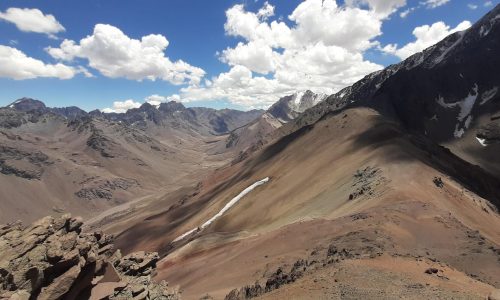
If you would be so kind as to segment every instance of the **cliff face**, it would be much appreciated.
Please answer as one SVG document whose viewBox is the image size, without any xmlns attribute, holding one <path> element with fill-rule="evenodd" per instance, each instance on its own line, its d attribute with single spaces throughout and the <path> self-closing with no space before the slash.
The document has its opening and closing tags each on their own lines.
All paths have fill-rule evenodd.
<svg viewBox="0 0 500 300">
<path fill-rule="evenodd" d="M 122 257 L 120 250 L 115 250 L 112 243 L 113 237 L 100 232 L 88 233 L 81 233 L 82 222 L 80 218 L 72 218 L 69 214 L 58 218 L 46 217 L 25 228 L 19 222 L 0 226 L 0 299 L 7 299 L 138 299 L 178 299 L 176 291 L 169 289 L 165 282 L 155 283 L 150 279 L 154 274 L 159 256 L 155 253 L 137 252 Z"/>
</svg>

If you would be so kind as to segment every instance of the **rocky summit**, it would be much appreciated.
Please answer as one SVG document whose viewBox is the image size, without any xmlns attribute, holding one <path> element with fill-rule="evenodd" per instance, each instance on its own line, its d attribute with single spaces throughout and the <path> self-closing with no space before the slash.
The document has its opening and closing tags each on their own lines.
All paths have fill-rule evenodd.
<svg viewBox="0 0 500 300">
<path fill-rule="evenodd" d="M 164 281 L 158 283 L 152 281 L 159 255 L 154 252 L 137 252 L 122 256 L 120 250 L 114 249 L 112 236 L 100 232 L 82 233 L 82 218 L 73 218 L 68 214 L 58 218 L 46 217 L 35 222 L 26 228 L 19 222 L 0 226 L 0 299 L 98 299 L 178 299 L 177 292 L 169 287 Z"/>
</svg>

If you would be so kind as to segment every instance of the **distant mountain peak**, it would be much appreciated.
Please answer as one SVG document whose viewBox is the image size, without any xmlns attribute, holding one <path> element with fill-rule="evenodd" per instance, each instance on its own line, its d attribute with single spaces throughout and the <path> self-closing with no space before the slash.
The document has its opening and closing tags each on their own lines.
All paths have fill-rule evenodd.
<svg viewBox="0 0 500 300">
<path fill-rule="evenodd" d="M 35 111 L 38 113 L 51 113 L 56 115 L 61 116 L 67 119 L 73 119 L 87 115 L 87 112 L 75 106 L 63 107 L 58 107 L 54 108 L 48 107 L 42 101 L 26 97 L 24 97 L 15 101 L 6 107 L 19 111 L 28 113 Z"/>
<path fill-rule="evenodd" d="M 24 97 L 15 101 L 9 105 L 8 106 L 9 108 L 13 108 L 20 111 L 42 110 L 47 109 L 45 105 L 42 101 L 30 98 Z"/>
<path fill-rule="evenodd" d="M 283 123 L 287 123 L 295 118 L 300 114 L 306 110 L 314 106 L 324 100 L 328 96 L 325 94 L 317 94 L 308 89 L 304 91 L 298 91 L 291 95 L 283 97 L 280 99 L 268 109 L 268 113 L 269 113 Z"/>
<path fill-rule="evenodd" d="M 158 108 L 160 111 L 174 113 L 172 112 L 178 111 L 182 111 L 186 109 L 184 105 L 182 103 L 174 101 L 169 101 L 171 102 L 165 102 L 160 104 Z"/>
</svg>

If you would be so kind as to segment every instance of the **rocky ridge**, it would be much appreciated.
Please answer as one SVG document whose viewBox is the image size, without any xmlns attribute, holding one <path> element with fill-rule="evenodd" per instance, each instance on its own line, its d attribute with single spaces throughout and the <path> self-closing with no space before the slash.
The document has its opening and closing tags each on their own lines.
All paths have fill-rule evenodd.
<svg viewBox="0 0 500 300">
<path fill-rule="evenodd" d="M 254 152 L 262 147 L 331 115 L 339 114 L 351 107 L 369 107 L 398 122 L 411 133 L 425 136 L 434 142 L 447 147 L 462 158 L 483 168 L 496 176 L 500 176 L 500 162 L 497 155 L 500 137 L 499 124 L 500 100 L 498 70 L 500 66 L 500 44 L 497 38 L 500 31 L 500 5 L 498 5 L 467 30 L 452 34 L 436 44 L 412 56 L 401 62 L 370 74 L 352 85 L 343 89 L 310 108 L 257 143 L 247 148 L 246 152 Z M 242 153 L 241 158 L 249 157 L 249 153 Z"/>
<path fill-rule="evenodd" d="M 64 215 L 59 218 L 45 217 L 24 228 L 20 222 L 0 226 L 0 291 L 0 299 L 178 299 L 177 293 L 164 282 L 157 283 L 152 280 L 159 257 L 157 253 L 137 252 L 122 256 L 119 250 L 115 250 L 112 243 L 113 237 L 102 232 L 82 233 L 81 227 L 83 223 L 80 218 L 73 218 L 69 215 Z"/>
</svg>

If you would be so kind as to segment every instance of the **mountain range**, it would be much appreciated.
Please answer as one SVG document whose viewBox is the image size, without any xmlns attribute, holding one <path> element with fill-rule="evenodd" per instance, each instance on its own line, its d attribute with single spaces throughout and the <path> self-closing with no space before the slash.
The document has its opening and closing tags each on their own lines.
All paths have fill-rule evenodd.
<svg viewBox="0 0 500 300">
<path fill-rule="evenodd" d="M 226 109 L 188 108 L 177 102 L 162 103 L 156 106 L 146 103 L 125 113 L 86 112 L 76 108 L 48 108 L 40 101 L 23 98 L 0 110 L 0 221 L 9 222 L 19 218 L 29 222 L 47 214 L 60 215 L 66 212 L 84 215 L 83 231 L 100 230 L 115 235 L 114 244 L 125 254 L 146 251 L 159 252 L 159 259 L 154 279 L 168 281 L 171 286 L 177 286 L 183 299 L 402 299 L 496 299 L 500 288 L 500 160 L 499 156 L 500 128 L 500 4 L 467 30 L 454 33 L 438 43 L 402 61 L 370 75 L 330 96 L 304 91 L 281 98 L 267 110 L 239 111 Z"/>
<path fill-rule="evenodd" d="M 307 91 L 282 98 L 266 112 L 259 110 L 241 111 L 229 109 L 218 110 L 201 107 L 186 108 L 183 104 L 174 101 L 162 103 L 156 106 L 144 102 L 139 108 L 130 109 L 124 113 L 104 113 L 98 110 L 87 112 L 75 106 L 58 108 L 48 107 L 41 101 L 28 98 L 18 99 L 0 110 L 0 138 L 2 142 L 1 172 L 5 177 L 2 197 L 13 199 L 1 202 L 3 218 L 8 221 L 20 219 L 30 221 L 52 212 L 61 212 L 65 211 L 84 216 L 119 205 L 125 204 L 131 199 L 144 195 L 156 193 L 165 185 L 178 186 L 174 182 L 199 171 L 200 166 L 207 171 L 228 162 L 234 152 L 241 151 L 241 145 L 234 147 L 230 146 L 238 132 L 244 131 L 247 146 L 259 142 L 262 134 L 269 134 L 272 130 L 265 127 L 251 138 L 247 132 L 256 122 L 261 127 L 269 116 L 281 125 L 327 97 Z M 16 187 L 15 191 L 8 187 Z"/>
</svg>

